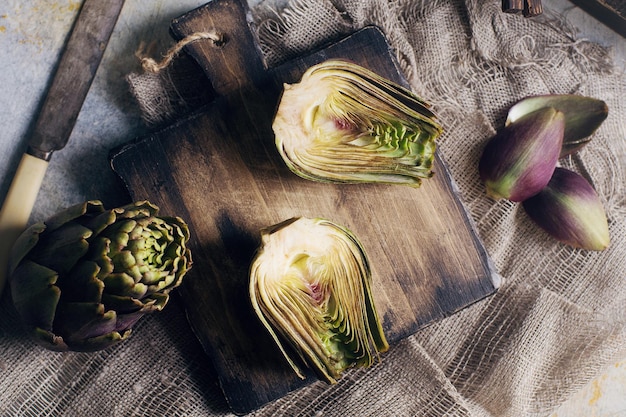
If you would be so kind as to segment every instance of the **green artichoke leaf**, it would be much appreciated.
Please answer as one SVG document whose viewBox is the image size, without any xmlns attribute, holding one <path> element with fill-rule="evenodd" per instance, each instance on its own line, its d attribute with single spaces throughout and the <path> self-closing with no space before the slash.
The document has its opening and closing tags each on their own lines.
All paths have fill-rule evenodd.
<svg viewBox="0 0 626 417">
<path fill-rule="evenodd" d="M 148 310 L 149 308 L 155 302 L 150 298 L 142 299 L 134 298 L 129 296 L 113 294 L 106 292 L 102 294 L 102 302 L 109 308 L 125 313 Z"/>
<path fill-rule="evenodd" d="M 55 285 L 59 276 L 55 271 L 31 261 L 27 260 L 19 264 L 14 270 L 12 274 L 11 288 L 13 296 L 13 304 L 19 314 L 27 325 L 41 328 L 47 331 L 52 330 L 55 313 L 57 307 L 60 299 L 61 293 L 60 289 Z"/>
<path fill-rule="evenodd" d="M 97 200 L 90 200 L 85 202 L 74 205 L 62 210 L 50 217 L 45 222 L 48 230 L 52 231 L 64 225 L 72 222 L 78 219 L 82 219 L 91 218 L 98 214 L 105 212 L 104 206 L 102 202 Z M 91 226 L 90 229 L 94 230 Z"/>
<path fill-rule="evenodd" d="M 330 383 L 335 383 L 346 369 L 353 367 L 367 367 L 373 364 L 379 353 L 388 350 L 388 345 L 381 324 L 378 318 L 372 293 L 371 272 L 365 252 L 361 244 L 350 230 L 324 219 L 312 219 L 302 217 L 292 219 L 262 230 L 262 243 L 250 269 L 250 296 L 253 309 L 296 374 L 305 378 L 296 358 L 290 356 L 283 343 L 288 343 L 299 356 L 300 360 L 312 367 L 321 378 Z"/>
<path fill-rule="evenodd" d="M 156 293 L 149 295 L 142 299 L 133 298 L 131 297 L 105 293 L 102 297 L 102 302 L 107 306 L 121 313 L 128 314 L 135 312 L 149 313 L 162 310 L 165 307 L 169 300 L 169 295 L 161 293 Z"/>
<path fill-rule="evenodd" d="M 86 352 L 91 352 L 105 349 L 115 345 L 129 338 L 132 332 L 130 328 L 121 332 L 116 331 L 87 339 L 83 339 L 78 343 L 74 344 L 72 350 Z"/>
<path fill-rule="evenodd" d="M 81 259 L 69 273 L 60 276 L 56 284 L 63 293 L 64 302 L 88 302 L 97 303 L 101 300 L 105 285 L 103 281 L 97 278 L 100 268 L 96 262 Z"/>
<path fill-rule="evenodd" d="M 148 288 L 147 285 L 141 282 L 136 282 L 130 274 L 124 273 L 114 273 L 109 275 L 102 280 L 106 288 L 107 295 L 118 295 L 124 297 L 129 297 L 139 299 L 145 296 Z"/>
<path fill-rule="evenodd" d="M 35 223 L 27 228 L 18 238 L 11 249 L 11 252 L 8 267 L 9 274 L 11 274 L 28 253 L 36 246 L 39 241 L 40 234 L 47 228 L 45 224 L 41 223 Z"/>
<path fill-rule="evenodd" d="M 176 235 L 176 241 L 182 240 L 184 241 L 188 241 L 190 237 L 190 233 L 188 227 L 182 218 L 174 216 L 165 216 L 161 218 L 166 222 L 171 225 L 175 235 Z"/>
<path fill-rule="evenodd" d="M 117 220 L 117 214 L 112 210 L 108 210 L 93 216 L 94 217 L 86 216 L 79 218 L 81 224 L 88 228 L 93 230 L 95 236 L 100 236 L 103 231 L 112 225 L 114 225 Z"/>
<path fill-rule="evenodd" d="M 37 259 L 39 263 L 48 267 L 62 274 L 69 272 L 75 263 L 84 256 L 88 250 L 89 246 L 87 239 L 93 235 L 93 231 L 80 224 L 74 222 L 70 222 L 55 228 L 49 228 L 44 231 L 47 233 L 41 233 L 39 239 L 39 244 L 32 249 L 29 257 Z"/>
<path fill-rule="evenodd" d="M 323 182 L 346 183 L 373 183 L 402 184 L 419 187 L 423 179 L 431 177 L 436 148 L 435 141 L 443 131 L 428 103 L 409 90 L 390 81 L 369 70 L 349 62 L 338 60 L 329 60 L 308 68 L 298 84 L 286 84 L 273 123 L 276 146 L 282 158 L 291 171 L 306 179 Z"/>
<path fill-rule="evenodd" d="M 139 220 L 140 219 L 149 218 L 153 218 L 158 215 L 159 208 L 155 205 L 147 201 L 141 201 L 118 208 L 112 210 L 117 216 L 117 217 L 122 219 L 127 218 Z"/>
<path fill-rule="evenodd" d="M 100 267 L 108 270 L 104 273 L 111 273 L 113 265 L 110 261 L 109 253 L 111 252 L 111 241 L 108 237 L 101 234 L 94 234 L 89 241 L 89 251 L 86 255 L 87 258 L 92 259 L 98 263 Z M 103 266 L 100 261 L 105 258 L 110 267 Z"/>
<path fill-rule="evenodd" d="M 80 343 L 81 340 L 87 339 L 116 331 L 117 325 L 117 313 L 112 310 L 106 310 L 104 305 L 100 303 L 76 302 L 67 302 L 59 304 L 56 313 L 54 327 L 57 332 L 64 335 L 63 338 L 67 343 L 74 342 Z"/>
<path fill-rule="evenodd" d="M 63 338 L 59 336 L 48 330 L 42 329 L 38 327 L 33 327 L 30 329 L 31 337 L 38 342 L 38 344 L 50 350 L 56 351 L 60 351 L 60 352 L 69 350 L 68 346 L 63 339 Z"/>
</svg>

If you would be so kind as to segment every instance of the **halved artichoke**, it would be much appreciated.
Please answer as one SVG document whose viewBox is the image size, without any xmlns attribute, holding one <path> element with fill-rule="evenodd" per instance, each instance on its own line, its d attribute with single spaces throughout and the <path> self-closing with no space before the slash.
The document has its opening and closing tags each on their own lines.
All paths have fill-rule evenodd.
<svg viewBox="0 0 626 417">
<path fill-rule="evenodd" d="M 262 231 L 262 244 L 251 266 L 249 290 L 253 308 L 292 368 L 300 377 L 305 378 L 302 370 L 283 345 L 283 341 L 287 342 L 306 364 L 313 368 L 320 377 L 330 383 L 335 383 L 345 369 L 355 366 L 366 367 L 372 365 L 379 352 L 387 351 L 388 345 L 377 315 L 372 294 L 370 267 L 363 247 L 351 231 L 326 219 L 292 218 Z"/>
<path fill-rule="evenodd" d="M 273 122 L 276 146 L 283 159 L 292 172 L 304 178 L 321 182 L 350 183 L 372 182 L 376 183 L 403 184 L 418 187 L 423 179 L 433 176 L 432 167 L 436 148 L 435 141 L 442 129 L 429 105 L 410 91 L 356 64 L 340 60 L 329 60 L 308 68 L 298 84 L 285 84 L 283 94 Z"/>
</svg>

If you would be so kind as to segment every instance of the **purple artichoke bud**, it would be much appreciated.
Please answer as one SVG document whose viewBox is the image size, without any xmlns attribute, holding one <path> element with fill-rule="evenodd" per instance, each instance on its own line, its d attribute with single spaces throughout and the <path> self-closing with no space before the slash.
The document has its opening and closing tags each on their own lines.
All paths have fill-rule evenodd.
<svg viewBox="0 0 626 417">
<path fill-rule="evenodd" d="M 541 108 L 551 107 L 563 113 L 565 117 L 565 125 L 563 143 L 560 154 L 561 158 L 577 151 L 590 141 L 591 136 L 608 116 L 608 108 L 605 102 L 594 98 L 570 94 L 552 94 L 527 97 L 519 101 L 509 109 L 506 125 L 510 124 L 525 115 Z"/>
<path fill-rule="evenodd" d="M 564 127 L 564 114 L 548 106 L 523 116 L 503 129 L 490 140 L 485 147 L 479 163 L 479 172 L 481 180 L 485 183 L 487 194 L 494 198 L 506 198 L 515 202 L 522 201 L 534 195 L 544 188 L 549 181 L 556 166 L 562 144 Z"/>
<path fill-rule="evenodd" d="M 553 176 L 548 185 L 540 193 L 526 200 L 522 204 L 529 217 L 550 235 L 559 241 L 572 246 L 589 250 L 603 250 L 608 247 L 610 240 L 607 219 L 603 206 L 595 190 L 587 180 L 578 174 L 563 168 L 556 168 Z"/>
<path fill-rule="evenodd" d="M 189 239 L 188 226 L 178 217 L 157 217 L 158 207 L 145 201 L 106 211 L 100 201 L 89 201 L 65 209 L 45 222 L 34 224 L 21 235 L 13 247 L 9 267 L 11 292 L 15 308 L 36 342 L 51 350 L 95 351 L 108 347 L 128 338 L 132 327 L 144 314 L 162 310 L 168 301 L 170 291 L 179 285 L 192 263 L 190 251 L 186 246 Z"/>
</svg>

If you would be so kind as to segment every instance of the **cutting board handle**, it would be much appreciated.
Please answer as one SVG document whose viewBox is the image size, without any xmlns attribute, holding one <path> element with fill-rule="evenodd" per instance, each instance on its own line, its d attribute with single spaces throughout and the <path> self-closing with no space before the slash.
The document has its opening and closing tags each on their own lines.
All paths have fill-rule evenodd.
<svg viewBox="0 0 626 417">
<path fill-rule="evenodd" d="M 221 96 L 227 96 L 232 93 L 253 89 L 253 85 L 262 83 L 267 68 L 253 28 L 252 18 L 246 0 L 213 0 L 208 3 L 172 21 L 171 26 L 171 32 L 174 37 L 180 40 L 199 32 L 212 32 L 221 36 L 222 42 L 214 42 L 208 39 L 192 43 L 185 47 L 186 52 L 197 61 L 210 81 L 216 93 Z"/>
</svg>

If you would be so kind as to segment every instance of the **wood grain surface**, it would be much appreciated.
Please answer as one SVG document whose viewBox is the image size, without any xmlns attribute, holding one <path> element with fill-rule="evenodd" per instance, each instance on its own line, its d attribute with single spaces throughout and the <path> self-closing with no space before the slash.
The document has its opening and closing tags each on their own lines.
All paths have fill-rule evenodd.
<svg viewBox="0 0 626 417">
<path fill-rule="evenodd" d="M 323 49 L 275 68 L 266 68 L 251 25 L 246 4 L 238 0 L 214 0 L 172 22 L 172 32 L 177 39 L 200 31 L 215 31 L 224 35 L 225 43 L 218 45 L 204 40 L 191 44 L 186 50 L 204 70 L 217 95 L 215 100 L 190 116 L 154 134 L 128 143 L 111 154 L 112 166 L 126 184 L 134 200 L 148 199 L 161 207 L 162 214 L 179 215 L 190 224 L 194 265 L 179 290 L 191 325 L 217 371 L 226 399 L 235 413 L 244 414 L 316 380 L 314 374 L 301 381 L 295 375 L 253 313 L 248 296 L 248 268 L 261 239 L 258 230 L 296 216 L 323 217 L 350 228 L 363 243 L 373 269 L 374 297 L 388 339 L 392 344 L 436 320 L 441 319 L 495 292 L 499 279 L 469 219 L 443 162 L 437 157 L 434 176 L 417 189 L 404 186 L 374 185 L 328 185 L 305 180 L 288 171 L 275 148 L 271 124 L 284 82 L 294 83 L 310 65 L 332 57 L 350 59 L 400 84 L 407 85 L 380 30 L 371 26 Z"/>
</svg>

